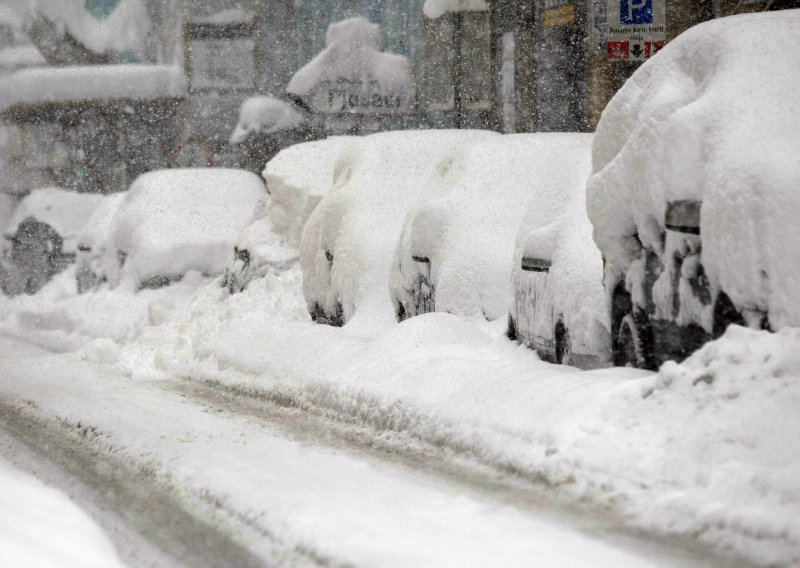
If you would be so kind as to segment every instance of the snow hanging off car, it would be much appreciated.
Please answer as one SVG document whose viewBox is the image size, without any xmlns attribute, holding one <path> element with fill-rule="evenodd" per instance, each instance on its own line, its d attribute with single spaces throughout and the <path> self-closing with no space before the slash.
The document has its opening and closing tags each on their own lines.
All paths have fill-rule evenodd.
<svg viewBox="0 0 800 568">
<path fill-rule="evenodd" d="M 593 154 L 593 174 L 588 183 L 588 213 L 594 227 L 594 238 L 605 258 L 605 283 L 617 363 L 654 367 L 667 358 L 683 358 L 710 338 L 720 336 L 730 322 L 774 329 L 800 325 L 800 223 L 800 163 L 796 157 L 800 142 L 800 116 L 796 105 L 800 82 L 800 11 L 743 15 L 710 21 L 688 30 L 642 66 L 609 103 L 598 126 Z"/>
</svg>

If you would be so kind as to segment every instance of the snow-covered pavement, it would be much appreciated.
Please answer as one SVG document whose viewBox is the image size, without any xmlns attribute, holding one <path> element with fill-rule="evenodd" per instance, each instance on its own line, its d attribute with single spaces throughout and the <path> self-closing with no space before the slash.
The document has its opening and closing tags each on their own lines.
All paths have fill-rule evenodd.
<svg viewBox="0 0 800 568">
<path fill-rule="evenodd" d="M 668 364 L 658 374 L 621 368 L 585 372 L 540 361 L 534 353 L 505 339 L 503 322 L 468 321 L 445 313 L 426 314 L 395 325 L 336 328 L 311 324 L 305 310 L 297 268 L 253 281 L 243 293 L 230 296 L 218 283 L 193 276 L 167 288 L 136 293 L 119 289 L 75 296 L 69 270 L 35 296 L 0 300 L 0 332 L 3 336 L 0 392 L 6 429 L 89 486 L 117 488 L 111 507 L 176 563 L 193 566 L 236 563 L 365 565 L 519 565 L 589 565 L 746 565 L 793 566 L 800 563 L 800 441 L 792 434 L 800 428 L 799 334 L 791 328 L 774 334 L 735 327 L 681 365 Z M 44 355 L 30 343 L 66 353 Z M 620 535 L 637 535 L 633 542 L 617 542 Z M 566 506 L 573 514 L 553 513 Z"/>
<path fill-rule="evenodd" d="M 5 379 L 0 394 L 4 426 L 12 427 L 24 421 L 47 434 L 52 443 L 72 446 L 78 453 L 108 455 L 107 468 L 123 468 L 169 494 L 147 504 L 148 508 L 175 507 L 213 524 L 227 543 L 226 554 L 240 553 L 240 565 L 307 564 L 377 566 L 529 566 L 534 558 L 536 566 L 671 566 L 704 565 L 684 556 L 676 560 L 662 550 L 653 551 L 641 544 L 616 545 L 593 533 L 598 526 L 571 527 L 568 515 L 560 518 L 547 507 L 541 513 L 528 504 L 494 499 L 474 489 L 348 450 L 343 442 L 320 443 L 323 427 L 314 432 L 313 419 L 277 409 L 251 414 L 223 410 L 177 380 L 137 381 L 117 374 L 107 366 L 53 356 L 30 358 L 5 339 L 0 372 Z M 198 565 L 196 551 L 176 560 Z M 207 566 L 220 559 L 219 551 L 204 558 Z"/>
</svg>

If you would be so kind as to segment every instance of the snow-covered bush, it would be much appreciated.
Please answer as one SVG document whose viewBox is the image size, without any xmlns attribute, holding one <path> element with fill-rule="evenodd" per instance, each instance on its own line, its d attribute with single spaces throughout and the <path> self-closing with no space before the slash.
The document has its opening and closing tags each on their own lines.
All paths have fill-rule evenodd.
<svg viewBox="0 0 800 568">
<path fill-rule="evenodd" d="M 293 264 L 298 258 L 298 248 L 303 227 L 317 204 L 332 186 L 335 166 L 340 153 L 356 142 L 358 138 L 332 137 L 324 140 L 297 144 L 283 150 L 268 162 L 263 174 L 266 180 L 268 193 L 252 220 L 240 233 L 235 246 L 233 256 L 226 269 L 225 284 L 231 292 L 242 291 L 251 280 L 263 276 L 270 270 L 282 270 Z"/>
<path fill-rule="evenodd" d="M 592 135 L 587 134 L 551 134 L 538 137 L 539 147 L 530 153 L 530 166 L 535 172 L 530 181 L 533 197 L 519 229 L 515 244 L 512 277 L 513 299 L 509 315 L 509 334 L 536 350 L 542 357 L 556 362 L 586 367 L 604 365 L 609 359 L 610 343 L 602 280 L 602 261 L 600 253 L 592 239 L 592 228 L 586 215 L 585 182 L 590 172 Z"/>
<path fill-rule="evenodd" d="M 588 185 L 588 213 L 594 227 L 594 238 L 605 258 L 605 287 L 611 310 L 616 362 L 652 366 L 667 358 L 682 358 L 734 322 L 777 329 L 800 325 L 800 258 L 795 248 L 800 239 L 800 162 L 796 158 L 800 142 L 800 114 L 796 111 L 800 84 L 800 12 L 793 10 L 737 16 L 706 22 L 687 31 L 639 69 L 609 103 L 598 126 L 593 153 L 593 170 Z"/>
<path fill-rule="evenodd" d="M 250 218 L 265 193 L 263 182 L 254 174 L 240 170 L 199 168 L 163 170 L 143 174 L 133 183 L 112 221 L 111 244 L 106 250 L 105 266 L 109 283 L 113 288 L 121 283 L 134 288 L 159 286 L 179 279 L 191 269 L 209 276 L 223 272 L 240 231 Z"/>
<path fill-rule="evenodd" d="M 378 133 L 355 140 L 339 157 L 334 167 L 333 184 L 330 194 L 325 197 L 311 216 L 302 237 L 300 255 L 304 279 L 304 291 L 309 311 L 317 321 L 340 325 L 349 321 L 357 312 L 374 323 L 393 321 L 393 310 L 388 291 L 389 274 L 393 255 L 406 213 L 420 200 L 430 195 L 428 189 L 433 180 L 444 175 L 460 148 L 495 134 L 483 131 L 428 130 Z"/>
<path fill-rule="evenodd" d="M 257 133 L 263 133 L 268 134 L 297 127 L 304 121 L 304 117 L 291 104 L 271 96 L 256 96 L 247 98 L 242 104 L 239 114 L 238 122 L 230 138 L 230 142 L 234 144 L 244 142 L 248 136 Z"/>
</svg>

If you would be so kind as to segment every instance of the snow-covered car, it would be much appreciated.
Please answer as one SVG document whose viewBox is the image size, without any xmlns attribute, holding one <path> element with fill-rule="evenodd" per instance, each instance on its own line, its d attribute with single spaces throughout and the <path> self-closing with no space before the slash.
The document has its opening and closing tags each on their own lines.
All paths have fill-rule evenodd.
<svg viewBox="0 0 800 568">
<path fill-rule="evenodd" d="M 309 113 L 294 104 L 272 96 L 261 95 L 247 98 L 242 104 L 237 124 L 228 142 L 241 149 L 244 155 L 242 167 L 256 173 L 261 173 L 266 163 L 283 149 L 295 144 L 310 141 L 319 137 L 309 118 Z"/>
<path fill-rule="evenodd" d="M 22 293 L 32 294 L 36 292 L 54 276 L 75 261 L 78 235 L 102 199 L 102 195 L 75 192 L 53 187 L 32 190 L 16 207 L 4 232 L 4 244 L 2 274 L 2 286 L 5 293 L 11 295 Z"/>
<path fill-rule="evenodd" d="M 586 368 L 593 368 L 608 365 L 610 358 L 610 335 L 602 282 L 602 258 L 592 238 L 592 228 L 586 214 L 585 183 L 591 169 L 591 152 L 592 134 L 553 134 L 541 138 L 542 143 L 536 152 L 531 153 L 531 168 L 535 170 L 530 182 L 533 198 L 520 227 L 516 240 L 512 275 L 513 301 L 510 308 L 508 335 L 535 350 L 544 360 Z"/>
<path fill-rule="evenodd" d="M 112 224 L 113 218 L 126 195 L 125 191 L 105 196 L 96 208 L 78 236 L 75 275 L 77 291 L 83 293 L 96 288 L 107 280 L 103 264 L 109 242 L 109 236 Z"/>
<path fill-rule="evenodd" d="M 566 179 L 573 179 L 573 169 L 587 170 L 582 165 L 561 156 L 565 153 L 573 158 L 573 147 L 588 148 L 591 137 L 581 134 L 518 134 L 492 138 L 469 145 L 460 152 L 441 181 L 443 196 L 420 204 L 406 218 L 392 266 L 390 289 L 397 320 L 433 311 L 443 311 L 467 317 L 481 317 L 491 320 L 507 316 L 511 299 L 509 284 L 512 269 L 515 237 L 529 204 L 535 205 L 541 219 L 549 219 L 564 205 Z"/>
<path fill-rule="evenodd" d="M 681 360 L 733 323 L 772 330 L 800 325 L 800 193 L 800 114 L 797 109 L 800 74 L 800 10 L 735 16 L 707 22 L 688 30 L 642 67 L 626 83 L 606 108 L 598 127 L 593 152 L 593 171 L 588 183 L 588 213 L 594 228 L 594 238 L 605 259 L 604 279 L 611 326 L 615 364 L 654 368 L 666 360 Z"/>
<path fill-rule="evenodd" d="M 232 293 L 240 292 L 254 279 L 262 277 L 269 271 L 280 271 L 293 265 L 298 259 L 298 248 L 303 227 L 319 202 L 332 185 L 335 165 L 340 153 L 357 139 L 346 137 L 332 137 L 324 140 L 302 143 L 286 148 L 268 162 L 263 172 L 268 192 L 251 222 L 241 231 L 233 251 L 233 256 L 226 269 L 223 284 Z"/>
<path fill-rule="evenodd" d="M 392 259 L 406 214 L 419 200 L 429 196 L 428 190 L 432 179 L 444 175 L 461 147 L 497 134 L 485 131 L 421 130 L 385 132 L 354 139 L 340 155 L 334 167 L 333 187 L 311 215 L 302 236 L 300 254 L 304 293 L 309 311 L 316 322 L 343 326 L 358 312 L 373 322 L 390 322 L 394 320 L 388 285 Z"/>
<path fill-rule="evenodd" d="M 155 170 L 142 175 L 134 181 L 113 218 L 104 266 L 109 285 L 113 288 L 121 284 L 137 289 L 158 287 L 180 280 L 188 271 L 196 271 L 208 276 L 222 274 L 241 229 L 251 218 L 265 192 L 263 183 L 255 174 L 241 170 L 218 168 Z"/>
</svg>

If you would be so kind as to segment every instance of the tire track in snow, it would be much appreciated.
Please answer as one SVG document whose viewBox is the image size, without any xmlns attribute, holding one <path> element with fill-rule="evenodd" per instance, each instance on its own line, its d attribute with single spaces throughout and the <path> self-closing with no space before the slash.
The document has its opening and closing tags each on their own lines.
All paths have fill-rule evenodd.
<svg viewBox="0 0 800 568">
<path fill-rule="evenodd" d="M 170 483 L 159 471 L 158 464 L 141 462 L 127 455 L 106 436 L 89 425 L 39 416 L 33 403 L 21 404 L 0 398 L 0 424 L 17 440 L 87 486 L 97 489 L 105 507 L 114 511 L 148 541 L 175 561 L 176 565 L 191 568 L 231 567 L 253 568 L 273 565 L 254 554 L 232 536 L 236 533 L 255 531 L 269 537 L 226 508 L 223 501 L 206 492 L 194 498 Z M 327 565 L 325 559 L 315 557 L 313 551 L 294 550 L 292 565 Z M 213 518 L 214 524 L 202 518 Z"/>
<path fill-rule="evenodd" d="M 609 542 L 633 549 L 650 550 L 655 557 L 674 560 L 663 565 L 684 568 L 702 567 L 717 568 L 754 568 L 756 564 L 737 558 L 721 556 L 718 551 L 692 538 L 672 535 L 654 535 L 626 524 L 621 516 L 608 507 L 585 502 L 570 501 L 558 493 L 558 485 L 523 470 L 482 459 L 480 454 L 458 444 L 449 445 L 446 439 L 437 438 L 429 439 L 404 427 L 405 421 L 371 415 L 365 419 L 357 413 L 343 414 L 342 408 L 318 403 L 319 397 L 296 397 L 282 389 L 270 390 L 226 384 L 213 379 L 181 377 L 161 384 L 164 388 L 186 396 L 216 412 L 228 412 L 259 420 L 300 442 L 325 446 L 389 463 L 438 478 L 493 500 L 540 515 L 549 516 Z M 394 409 L 395 414 L 403 409 Z"/>
</svg>

